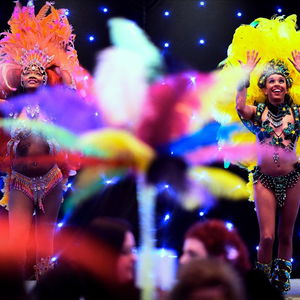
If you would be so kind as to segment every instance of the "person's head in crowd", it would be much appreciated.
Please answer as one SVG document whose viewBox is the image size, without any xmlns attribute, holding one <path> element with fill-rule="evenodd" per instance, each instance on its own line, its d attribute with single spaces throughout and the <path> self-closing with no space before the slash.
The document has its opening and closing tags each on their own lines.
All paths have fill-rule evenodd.
<svg viewBox="0 0 300 300">
<path fill-rule="evenodd" d="M 225 262 L 221 264 L 219 260 L 214 258 L 210 258 L 202 259 L 196 258 L 181 266 L 178 276 L 178 280 L 169 295 L 169 300 L 245 300 L 245 292 L 239 276 L 234 268 Z"/>
<path fill-rule="evenodd" d="M 135 247 L 135 239 L 133 234 L 129 223 L 123 219 L 103 217 L 99 217 L 94 219 L 88 226 L 88 232 L 96 238 L 107 244 L 117 254 L 116 267 L 117 281 L 121 284 L 125 284 L 134 280 L 135 264 L 136 260 Z"/>
<path fill-rule="evenodd" d="M 183 253 L 180 259 L 180 263 L 184 264 L 195 258 L 217 257 L 218 258 L 228 262 L 236 268 L 240 272 L 247 272 L 251 267 L 248 250 L 247 250 L 246 246 L 235 228 L 227 227 L 225 221 L 215 219 L 194 223 L 188 230 L 185 235 L 183 249 Z"/>
<path fill-rule="evenodd" d="M 98 217 L 92 219 L 84 226 L 65 228 L 65 232 L 62 232 L 56 244 L 63 245 L 63 252 L 54 269 L 50 271 L 38 282 L 32 294 L 34 300 L 46 300 L 50 299 L 65 300 L 78 300 L 82 299 L 91 300 L 101 299 L 106 300 L 133 299 L 138 299 L 139 295 L 139 291 L 135 288 L 134 283 L 135 263 L 136 259 L 134 251 L 135 244 L 135 240 L 128 222 L 123 219 L 104 217 Z"/>
</svg>

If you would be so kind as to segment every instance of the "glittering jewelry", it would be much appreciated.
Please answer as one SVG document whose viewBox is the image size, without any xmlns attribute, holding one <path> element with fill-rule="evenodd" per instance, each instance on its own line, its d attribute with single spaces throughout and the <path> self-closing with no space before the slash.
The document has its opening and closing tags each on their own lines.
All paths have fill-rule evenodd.
<svg viewBox="0 0 300 300">
<path fill-rule="evenodd" d="M 31 119 L 36 119 L 38 118 L 40 113 L 40 109 L 39 105 L 33 105 L 35 106 L 29 105 L 27 107 L 26 105 L 26 109 L 25 107 L 27 117 Z"/>
<path fill-rule="evenodd" d="M 46 258 L 41 258 L 34 266 L 35 273 L 35 277 L 37 281 L 41 279 L 46 273 L 54 269 L 55 265 L 55 261 L 54 261 L 49 257 L 44 257 Z"/>
<path fill-rule="evenodd" d="M 283 117 L 282 115 L 275 115 L 269 110 L 267 114 L 267 118 L 273 126 L 273 127 L 277 128 L 281 126 L 282 126 L 283 122 L 282 123 Z"/>
<path fill-rule="evenodd" d="M 284 103 L 277 106 L 274 105 L 270 103 L 267 103 L 268 110 L 267 117 L 267 118 L 273 126 L 275 128 L 282 126 L 283 122 L 282 123 L 283 117 L 284 117 L 289 114 L 290 114 L 290 107 L 288 104 Z"/>
<path fill-rule="evenodd" d="M 273 156 L 272 157 L 274 162 L 277 167 L 280 167 L 280 160 L 279 153 L 278 152 L 274 152 Z"/>
<path fill-rule="evenodd" d="M 259 88 L 264 88 L 266 85 L 266 79 L 273 74 L 279 74 L 283 76 L 286 80 L 286 82 L 289 89 L 292 85 L 293 80 L 292 79 L 290 75 L 290 73 L 287 67 L 283 61 L 276 59 L 277 60 L 273 59 L 272 60 L 268 62 L 264 69 L 262 74 L 259 79 L 258 84 Z"/>
<path fill-rule="evenodd" d="M 0 63 L 4 71 L 0 73 L 0 81 L 4 83 L 5 92 L 15 91 L 17 87 L 11 84 L 11 78 L 19 78 L 21 70 L 21 78 L 24 72 L 30 70 L 31 73 L 37 71 L 42 75 L 44 84 L 47 84 L 47 69 L 54 65 L 65 69 L 69 72 L 71 77 L 74 76 L 79 65 L 77 53 L 74 47 L 74 42 L 75 36 L 72 32 L 72 27 L 69 23 L 65 13 L 65 9 L 55 9 L 52 2 L 47 1 L 36 15 L 33 3 L 29 0 L 27 6 L 22 6 L 20 2 L 16 0 L 16 5 L 9 22 L 10 27 L 8 31 L 1 33 L 0 42 Z M 24 87 L 24 82 L 20 82 Z"/>
</svg>

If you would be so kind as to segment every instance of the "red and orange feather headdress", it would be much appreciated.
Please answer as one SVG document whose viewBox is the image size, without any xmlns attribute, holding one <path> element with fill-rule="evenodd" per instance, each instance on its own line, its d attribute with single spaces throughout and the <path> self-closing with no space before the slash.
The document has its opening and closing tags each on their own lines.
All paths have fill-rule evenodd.
<svg viewBox="0 0 300 300">
<path fill-rule="evenodd" d="M 12 15 L 8 23 L 10 27 L 9 31 L 1 33 L 2 37 L 0 41 L 0 87 L 2 91 L 2 97 L 17 89 L 20 85 L 20 77 L 22 69 L 31 65 L 35 64 L 42 68 L 47 72 L 49 84 L 57 83 L 61 80 L 53 68 L 56 66 L 62 70 L 66 70 L 71 75 L 78 72 L 79 64 L 76 51 L 74 47 L 74 40 L 75 36 L 72 32 L 72 27 L 69 23 L 67 18 L 65 9 L 54 9 L 52 2 L 47 2 L 36 15 L 33 7 L 30 3 L 23 7 L 19 2 L 17 2 Z"/>
</svg>

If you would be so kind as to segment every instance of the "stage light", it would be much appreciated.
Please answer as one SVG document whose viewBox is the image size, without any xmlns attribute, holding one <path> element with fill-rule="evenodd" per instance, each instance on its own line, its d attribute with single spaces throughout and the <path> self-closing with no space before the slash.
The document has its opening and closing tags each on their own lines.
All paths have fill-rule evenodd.
<svg viewBox="0 0 300 300">
<path fill-rule="evenodd" d="M 196 83 L 196 76 L 191 76 L 190 79 L 193 85 L 197 84 Z"/>
<path fill-rule="evenodd" d="M 64 223 L 63 222 L 59 222 L 57 225 L 58 228 L 62 228 L 64 225 Z"/>
<path fill-rule="evenodd" d="M 170 44 L 169 42 L 165 42 L 164 44 L 164 48 L 169 48 Z"/>
<path fill-rule="evenodd" d="M 202 217 L 206 214 L 205 213 L 204 211 L 200 211 L 199 214 L 200 217 Z"/>
<path fill-rule="evenodd" d="M 256 246 L 256 250 L 258 251 L 259 250 L 259 246 Z"/>
<path fill-rule="evenodd" d="M 232 231 L 234 226 L 231 222 L 226 222 L 226 226 L 229 231 Z"/>
<path fill-rule="evenodd" d="M 53 256 L 51 259 L 51 262 L 56 262 L 58 258 L 57 256 Z"/>
<path fill-rule="evenodd" d="M 91 34 L 88 38 L 90 42 L 93 42 L 95 39 L 96 38 L 92 35 Z"/>
<path fill-rule="evenodd" d="M 205 4 L 205 1 L 200 1 L 199 4 L 199 6 L 203 6 L 201 7 L 205 6 L 206 2 Z"/>
<path fill-rule="evenodd" d="M 109 11 L 110 10 L 106 7 L 100 7 L 99 10 L 103 13 L 107 14 Z"/>
<path fill-rule="evenodd" d="M 205 40 L 202 38 L 201 39 L 200 38 L 198 42 L 200 45 L 204 45 L 205 44 Z"/>
<path fill-rule="evenodd" d="M 241 17 L 242 16 L 242 12 L 237 12 L 236 15 L 237 17 Z"/>
<path fill-rule="evenodd" d="M 168 212 L 164 217 L 164 223 L 168 222 L 169 218 L 170 220 L 170 215 Z"/>
<path fill-rule="evenodd" d="M 67 17 L 68 15 L 69 17 L 70 13 L 69 9 L 65 9 L 64 13 Z"/>
<path fill-rule="evenodd" d="M 278 13 L 282 13 L 282 9 L 279 7 L 278 6 L 277 11 Z"/>
<path fill-rule="evenodd" d="M 168 11 L 164 11 L 164 16 L 168 17 L 169 15 L 170 17 L 170 12 Z"/>
<path fill-rule="evenodd" d="M 119 181 L 119 177 L 117 175 L 116 177 L 108 178 L 103 178 L 105 184 L 109 185 L 117 183 Z"/>
<path fill-rule="evenodd" d="M 169 187 L 168 183 L 167 185 L 166 183 L 164 186 L 165 189 L 168 189 Z"/>
</svg>

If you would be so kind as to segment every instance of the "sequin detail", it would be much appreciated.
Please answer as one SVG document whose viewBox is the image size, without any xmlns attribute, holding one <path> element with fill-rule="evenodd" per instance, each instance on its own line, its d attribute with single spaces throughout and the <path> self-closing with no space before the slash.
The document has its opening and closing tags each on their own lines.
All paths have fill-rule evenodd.
<svg viewBox="0 0 300 300">
<path fill-rule="evenodd" d="M 10 177 L 9 190 L 17 190 L 22 192 L 30 199 L 35 203 L 37 203 L 40 209 L 44 212 L 43 200 L 52 188 L 54 188 L 58 183 L 62 182 L 63 177 L 60 169 L 55 164 L 45 175 L 37 177 L 28 177 L 17 172 L 13 170 Z"/>
</svg>

